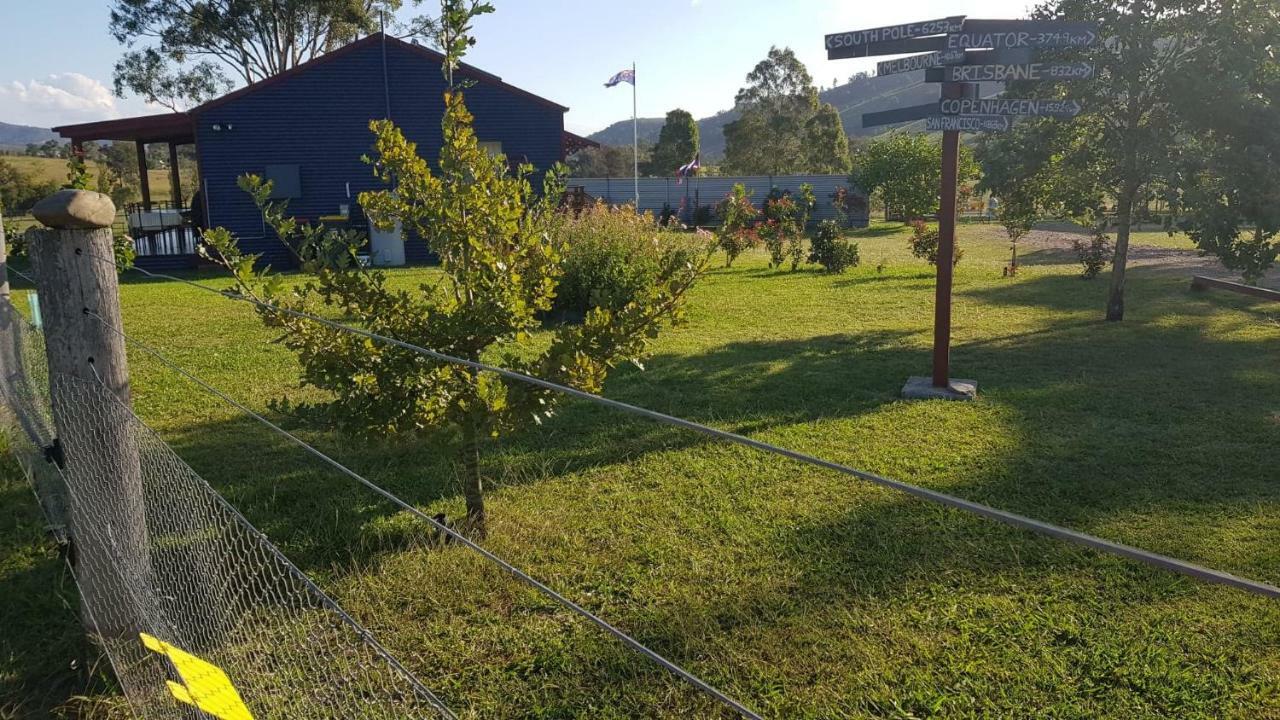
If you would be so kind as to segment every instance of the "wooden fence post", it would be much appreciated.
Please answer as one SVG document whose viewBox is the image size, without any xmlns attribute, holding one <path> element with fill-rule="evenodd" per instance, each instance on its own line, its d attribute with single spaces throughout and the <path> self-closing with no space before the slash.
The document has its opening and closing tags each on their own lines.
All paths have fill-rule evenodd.
<svg viewBox="0 0 1280 720">
<path fill-rule="evenodd" d="M 0 211 L 0 300 L 8 301 L 10 297 L 10 286 L 8 277 L 7 262 L 7 241 L 3 219 L 2 209 Z"/>
<path fill-rule="evenodd" d="M 87 625 L 103 637 L 126 637 L 145 629 L 143 600 L 149 593 L 150 567 L 143 486 L 137 450 L 131 438 L 127 406 L 131 397 L 124 339 L 105 324 L 122 327 L 111 227 L 116 209 L 108 196 L 90 191 L 62 190 L 38 202 L 31 213 L 48 228 L 31 233 L 29 247 L 40 299 L 49 370 L 54 425 L 65 460 L 65 472 L 70 492 L 70 531 Z M 100 389 L 103 384 L 116 399 Z"/>
</svg>

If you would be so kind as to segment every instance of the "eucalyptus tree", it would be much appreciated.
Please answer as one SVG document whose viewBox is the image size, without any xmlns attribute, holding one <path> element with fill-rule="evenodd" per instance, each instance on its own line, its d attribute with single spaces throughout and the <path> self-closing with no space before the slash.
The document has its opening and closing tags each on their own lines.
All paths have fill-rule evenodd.
<svg viewBox="0 0 1280 720">
<path fill-rule="evenodd" d="M 233 86 L 233 80 L 247 84 L 281 73 L 379 27 L 382 15 L 398 9 L 401 0 L 112 0 L 109 32 L 127 51 L 114 67 L 113 86 L 117 95 L 133 92 L 150 102 L 176 110 L 211 98 Z"/>
<path fill-rule="evenodd" d="M 725 148 L 724 170 L 729 173 L 750 174 L 784 174 L 839 171 L 847 169 L 848 144 L 834 107 L 820 102 L 817 90 L 807 69 L 790 48 L 772 47 L 766 58 L 757 64 L 747 76 L 747 83 L 735 96 L 735 108 L 740 116 L 724 126 Z"/>
</svg>

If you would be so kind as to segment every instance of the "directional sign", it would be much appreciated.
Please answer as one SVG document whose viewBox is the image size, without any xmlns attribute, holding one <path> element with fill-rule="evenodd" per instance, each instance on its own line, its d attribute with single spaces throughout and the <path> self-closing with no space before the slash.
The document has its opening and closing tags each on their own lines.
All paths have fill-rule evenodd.
<svg viewBox="0 0 1280 720">
<path fill-rule="evenodd" d="M 1082 108 L 1078 101 L 996 98 L 989 99 L 944 99 L 939 102 L 939 109 L 941 113 L 949 115 L 995 115 L 1073 117 L 1079 114 Z"/>
<path fill-rule="evenodd" d="M 955 16 L 947 18 L 869 29 L 825 35 L 825 47 L 829 52 L 840 49 L 877 43 L 958 32 L 961 30 L 965 16 Z"/>
<path fill-rule="evenodd" d="M 892 40 L 870 44 L 835 48 L 828 51 L 828 59 L 841 59 L 928 52 L 945 50 L 947 43 L 947 36 L 932 36 L 930 37 L 910 38 L 899 40 Z"/>
<path fill-rule="evenodd" d="M 1008 82 L 1022 80 L 1084 80 L 1094 77 L 1094 65 L 1087 63 L 1068 63 L 1060 64 L 1038 63 L 1020 64 L 953 65 L 930 69 L 926 74 L 926 82 Z"/>
<path fill-rule="evenodd" d="M 946 49 L 991 48 L 995 49 L 1029 47 L 1044 48 L 1062 48 L 1090 46 L 1097 41 L 1096 24 L 1091 22 L 1076 22 L 1029 20 L 966 20 L 961 31 L 947 36 Z"/>
<path fill-rule="evenodd" d="M 934 102 L 915 106 L 871 113 L 862 114 L 862 126 L 866 128 L 898 123 L 916 121 L 930 117 L 937 113 L 937 106 Z"/>
<path fill-rule="evenodd" d="M 946 50 L 880 62 L 877 66 L 877 74 L 881 76 L 951 65 L 1016 64 L 1027 64 L 1033 61 L 1034 50 L 1030 48 L 1016 48 L 1003 50 Z"/>
<path fill-rule="evenodd" d="M 926 131 L 992 132 L 1001 132 L 1009 130 L 1011 126 L 1011 118 L 1007 116 L 983 115 L 936 115 L 926 118 Z"/>
<path fill-rule="evenodd" d="M 961 51 L 953 51 L 933 52 L 910 56 L 893 60 L 884 61 L 877 63 L 877 76 L 883 76 L 911 72 L 922 69 L 932 68 L 964 61 L 965 52 Z"/>
</svg>

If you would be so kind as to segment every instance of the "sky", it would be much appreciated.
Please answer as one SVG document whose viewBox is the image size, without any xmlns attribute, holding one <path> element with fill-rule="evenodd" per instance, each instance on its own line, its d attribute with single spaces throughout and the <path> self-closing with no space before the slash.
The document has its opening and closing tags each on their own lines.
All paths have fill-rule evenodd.
<svg viewBox="0 0 1280 720">
<path fill-rule="evenodd" d="M 855 72 L 874 69 L 876 59 L 827 61 L 823 41 L 825 34 L 958 15 L 986 18 L 1023 18 L 1033 3 L 1026 0 L 690 0 L 493 0 L 498 12 L 480 18 L 475 25 L 477 43 L 465 60 L 512 84 L 570 107 L 565 123 L 568 130 L 586 135 L 632 115 L 630 85 L 606 89 L 602 84 L 616 72 L 636 63 L 638 112 L 641 117 L 660 117 L 673 108 L 682 108 L 701 118 L 729 108 L 746 75 L 773 45 L 791 47 L 822 88 L 845 80 Z M 111 92 L 112 67 L 124 50 L 108 32 L 110 0 L 0 0 L 5 40 L 0 45 L 0 121 L 42 127 L 161 112 L 135 97 L 117 98 Z M 437 7 L 428 0 L 416 12 Z"/>
</svg>

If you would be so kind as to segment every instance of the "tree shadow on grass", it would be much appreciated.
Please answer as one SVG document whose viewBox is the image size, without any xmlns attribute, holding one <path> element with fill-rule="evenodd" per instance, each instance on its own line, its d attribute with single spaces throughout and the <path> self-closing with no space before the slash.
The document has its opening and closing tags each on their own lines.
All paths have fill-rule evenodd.
<svg viewBox="0 0 1280 720">
<path fill-rule="evenodd" d="M 908 225 L 900 223 L 889 223 L 885 224 L 880 224 L 847 232 L 844 236 L 851 239 L 866 238 L 875 238 L 896 235 L 901 233 L 909 229 Z"/>
<path fill-rule="evenodd" d="M 1062 436 L 1074 438 L 1069 452 L 1118 459 L 1120 467 L 1135 467 L 1126 444 L 1130 439 L 1154 448 L 1172 420 L 1178 439 L 1194 440 L 1203 419 L 1233 397 L 1244 403 L 1275 388 L 1241 388 L 1235 373 L 1263 372 L 1270 362 L 1264 346 L 1228 342 L 1206 336 L 1195 315 L 1181 323 L 1153 322 L 1136 312 L 1123 324 L 1069 321 L 1033 331 L 958 344 L 953 350 L 953 366 L 978 379 L 984 398 L 1008 408 L 1062 457 Z M 622 367 L 610 378 L 606 394 L 614 399 L 746 435 L 872 413 L 897 402 L 903 381 L 926 370 L 929 356 L 914 332 L 884 331 L 857 335 L 831 335 L 795 340 L 730 343 L 696 355 L 665 353 L 650 359 L 647 372 Z M 164 434 L 183 457 L 309 567 L 322 567 L 352 554 L 369 561 L 394 534 L 379 536 L 380 522 L 395 510 L 355 483 L 315 463 L 295 447 L 244 418 Z M 648 454 L 716 442 L 702 435 L 579 401 L 570 401 L 545 425 L 503 438 L 486 450 L 485 473 L 491 485 L 508 486 L 631 462 Z M 320 427 L 302 429 L 304 437 L 411 503 L 419 506 L 458 495 L 450 448 L 428 438 L 370 442 L 337 435 Z M 1049 277 L 971 293 L 984 300 L 1026 305 L 1051 300 L 1075 279 Z M 1021 474 L 1047 474 L 1049 486 L 1085 502 L 1121 502 L 1104 488 L 1084 485 L 1045 462 L 1034 462 Z M 1022 496 L 1016 483 L 1009 487 L 975 485 L 967 491 L 1003 507 Z M 1203 486 L 1160 480 L 1166 489 L 1188 493 L 1180 499 L 1201 499 Z M 1088 297 L 1058 301 L 1062 309 L 1091 310 L 1097 307 Z M 1234 372 L 1225 372 L 1217 348 L 1241 363 Z M 1043 510 L 1035 492 L 1024 510 Z M 299 429 L 297 418 L 277 418 L 291 429 Z M 1057 514 L 1071 520 L 1070 502 Z"/>
</svg>

